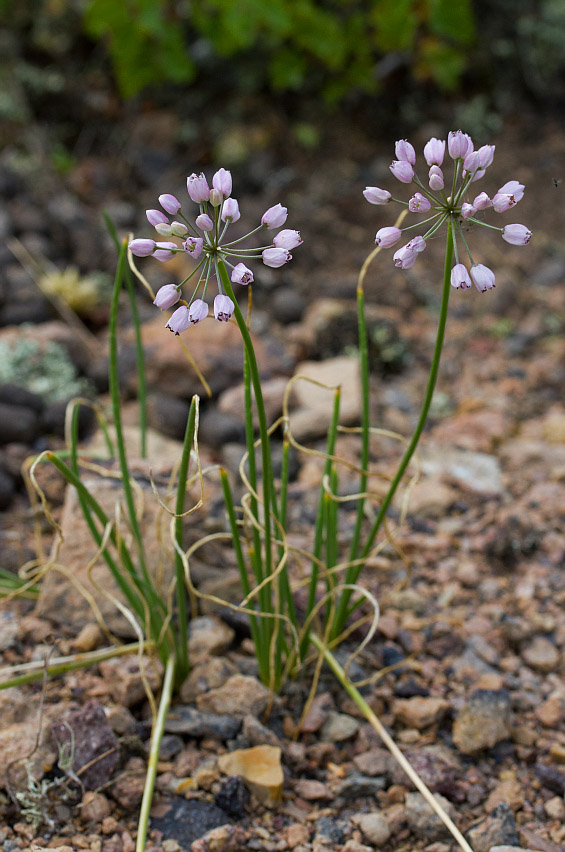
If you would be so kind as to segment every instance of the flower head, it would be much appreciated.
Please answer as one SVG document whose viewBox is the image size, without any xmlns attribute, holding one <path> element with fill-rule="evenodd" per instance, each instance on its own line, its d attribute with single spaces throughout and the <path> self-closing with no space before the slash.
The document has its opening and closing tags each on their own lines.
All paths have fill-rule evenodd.
<svg viewBox="0 0 565 852">
<path fill-rule="evenodd" d="M 398 203 L 407 206 L 410 213 L 427 214 L 421 222 L 402 228 L 392 226 L 380 228 L 375 239 L 377 246 L 387 248 L 397 244 L 404 234 L 422 225 L 426 226 L 424 233 L 414 237 L 394 253 L 393 260 L 397 268 L 408 269 L 414 265 L 418 256 L 426 247 L 426 241 L 437 233 L 445 223 L 449 226 L 454 239 L 455 264 L 451 274 L 451 284 L 455 289 L 467 290 L 474 283 L 480 293 L 495 287 L 495 274 L 486 266 L 476 263 L 471 255 L 463 228 L 467 231 L 473 227 L 483 225 L 499 232 L 504 240 L 513 245 L 525 245 L 530 241 L 531 232 L 525 225 L 512 224 L 502 228 L 484 224 L 477 216 L 493 207 L 495 212 L 504 212 L 517 204 L 523 196 L 525 186 L 514 179 L 505 183 L 492 198 L 484 191 L 476 194 L 472 201 L 466 197 L 473 183 L 483 178 L 494 157 L 495 145 L 484 145 L 476 150 L 473 141 L 469 135 L 459 130 L 449 132 L 447 140 L 431 138 L 424 147 L 424 158 L 428 168 L 428 189 L 416 173 L 416 156 L 412 146 L 406 139 L 395 142 L 396 159 L 389 168 L 394 176 L 403 183 L 414 183 L 417 189 L 407 203 L 392 198 L 387 190 L 367 186 L 363 193 L 367 201 L 372 204 Z M 442 169 L 446 147 L 453 162 L 453 177 L 445 177 Z M 463 244 L 470 260 L 470 272 L 459 259 L 458 237 Z M 452 189 L 449 197 L 445 189 L 446 183 Z"/>
<path fill-rule="evenodd" d="M 181 202 L 174 196 L 167 194 L 159 196 L 159 202 L 165 213 L 179 217 L 170 223 L 166 214 L 156 209 L 147 211 L 148 221 L 167 242 L 157 242 L 151 239 L 134 239 L 129 244 L 130 252 L 140 257 L 150 256 L 162 262 L 170 261 L 176 254 L 189 255 L 194 262 L 186 278 L 178 285 L 170 284 L 160 288 L 153 303 L 164 311 L 181 301 L 181 306 L 176 309 L 166 324 L 176 335 L 203 321 L 210 314 L 205 295 L 215 279 L 218 293 L 214 300 L 214 315 L 218 321 L 227 322 L 235 310 L 234 301 L 225 293 L 222 281 L 223 265 L 231 270 L 230 281 L 235 284 L 248 285 L 254 281 L 253 271 L 245 264 L 254 259 L 261 259 L 266 266 L 277 268 L 293 259 L 290 251 L 303 243 L 299 230 L 285 229 L 264 240 L 262 246 L 246 247 L 242 244 L 250 237 L 266 230 L 278 230 L 287 220 L 287 208 L 280 203 L 271 207 L 263 214 L 260 224 L 244 236 L 228 237 L 229 226 L 241 218 L 238 201 L 231 197 L 232 177 L 228 170 L 220 168 L 213 176 L 210 188 L 204 173 L 194 173 L 187 178 L 187 189 L 190 200 L 199 206 L 193 219 L 189 212 L 183 212 Z M 195 276 L 197 284 L 192 281 L 190 302 L 183 302 L 181 288 Z"/>
</svg>

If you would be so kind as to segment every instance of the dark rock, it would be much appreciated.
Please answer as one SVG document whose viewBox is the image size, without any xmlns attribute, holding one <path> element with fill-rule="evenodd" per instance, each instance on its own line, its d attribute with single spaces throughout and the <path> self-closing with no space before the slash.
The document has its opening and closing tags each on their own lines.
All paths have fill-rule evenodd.
<svg viewBox="0 0 565 852">
<path fill-rule="evenodd" d="M 176 840 L 185 849 L 189 849 L 192 843 L 212 829 L 230 822 L 229 818 L 226 812 L 213 803 L 197 800 L 188 800 L 176 796 L 170 803 L 169 810 L 162 816 L 151 818 L 151 828 L 159 831 L 168 840 Z"/>
<path fill-rule="evenodd" d="M 534 769 L 535 774 L 540 781 L 543 787 L 560 796 L 565 796 L 565 775 L 554 767 L 537 762 Z"/>
<path fill-rule="evenodd" d="M 102 356 L 91 361 L 85 368 L 85 373 L 94 385 L 98 393 L 106 393 L 109 388 L 108 365 L 108 359 L 106 356 Z"/>
<path fill-rule="evenodd" d="M 4 470 L 0 467 L 0 511 L 6 510 L 10 504 L 15 492 L 15 483 L 13 478 Z"/>
<path fill-rule="evenodd" d="M 273 314 L 281 324 L 286 324 L 299 322 L 302 316 L 306 305 L 306 301 L 302 295 L 295 290 L 288 288 L 277 288 L 273 296 L 272 305 Z"/>
<path fill-rule="evenodd" d="M 200 441 L 217 450 L 221 449 L 224 444 L 232 442 L 244 443 L 245 439 L 245 428 L 243 423 L 232 415 L 221 411 L 215 408 L 210 408 L 204 412 L 200 418 L 200 426 L 199 433 Z"/>
<path fill-rule="evenodd" d="M 184 745 L 182 738 L 174 734 L 163 734 L 159 752 L 159 759 L 163 761 L 169 761 L 177 755 L 183 749 Z M 147 751 L 149 751 L 150 741 L 147 744 Z"/>
<path fill-rule="evenodd" d="M 486 748 L 491 748 L 497 743 L 510 737 L 511 731 L 511 701 L 510 694 L 505 690 L 476 689 L 472 692 L 466 703 L 460 711 L 453 726 L 453 740 L 458 749 L 467 755 Z"/>
<path fill-rule="evenodd" d="M 239 775 L 225 779 L 215 797 L 215 802 L 217 806 L 227 813 L 230 817 L 239 818 L 243 815 L 250 800 L 250 795 Z"/>
<path fill-rule="evenodd" d="M 467 833 L 467 838 L 475 852 L 488 852 L 494 846 L 520 846 L 520 842 L 514 815 L 509 805 L 503 802 L 496 807 L 487 818 L 471 828 Z"/>
<path fill-rule="evenodd" d="M 44 406 L 44 401 L 41 396 L 15 384 L 2 384 L 0 387 L 0 403 L 19 406 L 30 409 L 38 413 L 41 412 Z"/>
<path fill-rule="evenodd" d="M 188 706 L 175 705 L 171 710 L 165 724 L 165 732 L 183 734 L 193 737 L 211 737 L 223 740 L 233 739 L 241 729 L 241 720 L 228 715 L 222 715 L 202 712 Z"/>
<path fill-rule="evenodd" d="M 71 745 L 74 749 L 73 771 L 77 773 L 88 764 L 93 764 L 79 775 L 86 790 L 94 790 L 108 782 L 119 764 L 119 743 L 107 720 L 103 709 L 99 703 L 91 699 L 82 708 L 70 712 L 62 722 L 54 723 L 51 727 L 51 733 L 58 747 Z"/>
<path fill-rule="evenodd" d="M 420 750 L 406 750 L 405 756 L 423 781 L 432 791 L 439 793 L 452 802 L 461 802 L 465 800 L 465 793 L 462 788 L 457 785 L 457 771 L 444 760 L 429 749 L 424 748 Z M 403 770 L 396 764 L 400 772 L 393 771 L 393 780 L 397 783 L 406 785 L 408 780 Z"/>
<path fill-rule="evenodd" d="M 14 405 L 0 402 L 0 445 L 17 442 L 28 444 L 32 444 L 39 432 L 39 418 L 36 412 L 30 408 L 19 405 Z"/>
<path fill-rule="evenodd" d="M 338 789 L 338 795 L 349 800 L 364 797 L 374 797 L 386 786 L 386 780 L 382 777 L 368 777 L 357 773 L 353 773 L 341 783 Z"/>
<path fill-rule="evenodd" d="M 190 409 L 189 403 L 184 400 L 172 397 L 167 394 L 149 394 L 147 401 L 147 416 L 149 425 L 166 436 L 183 441 Z"/>
<path fill-rule="evenodd" d="M 344 843 L 347 829 L 347 822 L 344 820 L 338 820 L 327 816 L 318 818 L 315 823 L 316 839 L 329 842 L 336 845 L 340 845 Z"/>
<path fill-rule="evenodd" d="M 46 322 L 52 318 L 54 314 L 54 310 L 48 300 L 40 295 L 36 295 L 32 301 L 13 301 L 5 305 L 0 312 L 0 326 L 20 325 L 24 323 L 40 324 Z"/>
<path fill-rule="evenodd" d="M 65 438 L 65 425 L 66 411 L 69 400 L 58 400 L 47 404 L 43 413 L 41 424 L 43 433 L 53 434 L 61 438 Z M 84 406 L 80 406 L 78 416 L 78 431 L 79 439 L 81 440 L 88 436 L 94 429 L 96 422 L 96 417 L 93 410 L 89 407 Z"/>
</svg>

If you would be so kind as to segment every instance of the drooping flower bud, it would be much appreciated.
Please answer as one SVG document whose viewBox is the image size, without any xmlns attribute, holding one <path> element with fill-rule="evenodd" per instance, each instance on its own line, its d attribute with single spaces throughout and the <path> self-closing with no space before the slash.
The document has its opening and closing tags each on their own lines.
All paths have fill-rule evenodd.
<svg viewBox="0 0 565 852">
<path fill-rule="evenodd" d="M 189 319 L 191 324 L 195 325 L 207 318 L 209 310 L 207 303 L 201 299 L 195 299 L 189 307 Z"/>
<path fill-rule="evenodd" d="M 231 275 L 231 281 L 234 283 L 238 283 L 243 285 L 247 285 L 253 282 L 254 279 L 253 272 L 240 261 L 233 269 Z"/>
<path fill-rule="evenodd" d="M 372 204 L 377 205 L 387 204 L 391 198 L 391 193 L 376 187 L 366 187 L 363 194 L 367 201 Z"/>
<path fill-rule="evenodd" d="M 194 259 L 198 259 L 202 253 L 203 247 L 203 239 L 199 237 L 195 237 L 189 236 L 182 245 L 187 254 Z"/>
<path fill-rule="evenodd" d="M 221 218 L 223 222 L 229 221 L 234 222 L 238 221 L 240 217 L 240 213 L 237 200 L 233 198 L 227 198 L 224 202 L 222 207 Z"/>
<path fill-rule="evenodd" d="M 190 327 L 189 310 L 186 306 L 183 305 L 176 310 L 171 316 L 165 327 L 178 336 L 182 332 Z"/>
<path fill-rule="evenodd" d="M 461 210 L 462 219 L 466 219 L 473 215 L 476 211 L 473 205 L 469 203 L 463 203 Z"/>
<path fill-rule="evenodd" d="M 414 165 L 416 161 L 416 156 L 414 146 L 406 140 L 400 140 L 395 143 L 395 152 L 397 160 L 407 162 Z"/>
<path fill-rule="evenodd" d="M 489 268 L 482 264 L 476 264 L 471 267 L 470 276 L 478 291 L 482 293 L 495 287 L 495 275 Z"/>
<path fill-rule="evenodd" d="M 291 260 L 292 256 L 287 249 L 274 247 L 265 249 L 262 253 L 262 259 L 264 264 L 273 268 L 278 268 Z"/>
<path fill-rule="evenodd" d="M 495 149 L 496 145 L 485 145 L 478 149 L 479 161 L 479 165 L 481 169 L 485 169 L 489 167 L 492 163 L 494 158 Z"/>
<path fill-rule="evenodd" d="M 224 168 L 220 168 L 214 175 L 212 181 L 213 188 L 219 191 L 226 198 L 230 196 L 232 189 L 232 179 L 230 171 Z"/>
<path fill-rule="evenodd" d="M 440 166 L 442 165 L 445 153 L 446 142 L 434 137 L 428 141 L 424 147 L 424 156 L 429 167 L 430 166 L 435 165 Z"/>
<path fill-rule="evenodd" d="M 426 241 L 422 236 L 418 235 L 410 240 L 406 245 L 405 248 L 411 251 L 416 251 L 418 254 L 425 250 L 427 246 Z"/>
<path fill-rule="evenodd" d="M 468 154 L 474 150 L 474 146 L 471 138 L 460 130 L 448 132 L 448 149 L 450 156 L 454 159 L 464 159 Z"/>
<path fill-rule="evenodd" d="M 180 293 L 176 286 L 172 284 L 168 284 L 163 286 L 158 290 L 153 304 L 160 308 L 162 311 L 168 309 L 178 302 L 180 298 Z"/>
<path fill-rule="evenodd" d="M 430 210 L 431 206 L 431 202 L 424 195 L 417 191 L 414 196 L 409 200 L 408 205 L 410 212 L 426 212 Z"/>
<path fill-rule="evenodd" d="M 174 257 L 174 252 L 179 248 L 176 243 L 170 242 L 156 242 L 156 249 L 153 254 L 154 258 L 161 262 L 166 262 L 170 260 Z"/>
<path fill-rule="evenodd" d="M 492 201 L 495 212 L 504 212 L 517 204 L 523 197 L 525 187 L 517 181 L 513 180 L 503 185 L 494 196 Z"/>
<path fill-rule="evenodd" d="M 467 154 L 464 160 L 464 171 L 469 174 L 474 173 L 478 171 L 480 167 L 479 160 L 479 152 L 472 151 Z"/>
<path fill-rule="evenodd" d="M 280 203 L 269 208 L 263 215 L 261 219 L 262 224 L 269 229 L 275 229 L 281 227 L 286 222 L 287 216 L 287 208 L 282 206 Z"/>
<path fill-rule="evenodd" d="M 169 220 L 161 211 L 154 209 L 146 210 L 146 216 L 149 223 L 154 227 L 159 224 L 168 224 Z"/>
<path fill-rule="evenodd" d="M 181 203 L 174 195 L 170 194 L 163 194 L 159 196 L 159 202 L 165 211 L 172 215 L 176 215 L 181 208 Z"/>
<path fill-rule="evenodd" d="M 395 266 L 402 269 L 408 269 L 414 266 L 418 255 L 418 251 L 406 245 L 395 252 L 393 258 Z"/>
<path fill-rule="evenodd" d="M 207 201 L 210 199 L 210 190 L 203 172 L 199 174 L 194 173 L 187 178 L 187 190 L 190 197 L 195 203 L 199 203 Z"/>
<path fill-rule="evenodd" d="M 414 176 L 414 170 L 412 164 L 406 161 L 394 160 L 389 167 L 393 175 L 402 183 L 411 183 Z"/>
<path fill-rule="evenodd" d="M 214 300 L 214 312 L 215 318 L 219 321 L 228 322 L 234 311 L 234 303 L 229 297 L 223 294 L 218 294 Z"/>
<path fill-rule="evenodd" d="M 451 271 L 451 286 L 455 288 L 464 290 L 469 289 L 472 285 L 471 279 L 467 270 L 463 264 L 459 263 L 454 266 Z"/>
<path fill-rule="evenodd" d="M 213 188 L 210 192 L 210 204 L 214 207 L 219 207 L 223 203 L 224 197 L 220 190 Z"/>
<path fill-rule="evenodd" d="M 301 238 L 300 232 L 296 230 L 284 229 L 277 234 L 273 239 L 273 243 L 276 248 L 281 248 L 289 250 L 293 249 L 302 244 L 303 240 Z"/>
<path fill-rule="evenodd" d="M 392 226 L 388 226 L 380 229 L 376 234 L 375 240 L 375 244 L 383 248 L 389 248 L 398 242 L 401 237 L 402 233 L 400 228 Z"/>
<path fill-rule="evenodd" d="M 172 237 L 172 231 L 171 226 L 167 223 L 159 223 L 155 225 L 155 229 L 160 236 L 167 237 Z"/>
<path fill-rule="evenodd" d="M 149 239 L 134 239 L 127 245 L 132 254 L 139 257 L 145 257 L 153 254 L 156 246 L 156 242 Z"/>
<path fill-rule="evenodd" d="M 490 198 L 486 192 L 482 192 L 472 201 L 473 207 L 477 210 L 483 210 L 493 205 Z"/>
<path fill-rule="evenodd" d="M 444 189 L 444 179 L 442 169 L 436 165 L 432 165 L 429 170 L 429 184 L 430 188 L 434 191 L 438 191 Z"/>
<path fill-rule="evenodd" d="M 525 245 L 529 243 L 532 233 L 526 226 L 519 224 L 511 224 L 505 226 L 502 231 L 502 238 L 507 242 L 513 245 Z"/>
<path fill-rule="evenodd" d="M 214 227 L 214 224 L 211 218 L 208 214 L 201 214 L 195 219 L 195 223 L 198 228 L 203 231 L 212 231 Z"/>
</svg>

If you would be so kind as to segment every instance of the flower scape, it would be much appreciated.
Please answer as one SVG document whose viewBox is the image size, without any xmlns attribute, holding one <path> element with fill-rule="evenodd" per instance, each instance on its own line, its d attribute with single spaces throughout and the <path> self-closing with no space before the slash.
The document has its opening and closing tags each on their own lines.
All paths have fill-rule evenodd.
<svg viewBox="0 0 565 852">
<path fill-rule="evenodd" d="M 416 156 L 414 147 L 406 139 L 395 142 L 396 158 L 389 167 L 392 173 L 401 183 L 414 184 L 419 188 L 407 203 L 393 197 L 389 191 L 374 187 L 367 187 L 363 194 L 370 203 L 380 206 L 392 202 L 406 206 L 411 213 L 431 213 L 428 217 L 406 228 L 385 227 L 376 232 L 375 245 L 387 248 L 398 243 L 406 231 L 428 225 L 427 231 L 422 235 L 415 236 L 393 254 L 395 266 L 404 269 L 411 268 L 415 263 L 419 253 L 425 250 L 428 240 L 434 236 L 445 223 L 450 223 L 453 235 L 455 263 L 451 272 L 451 284 L 454 288 L 466 290 L 474 284 L 481 293 L 495 287 L 495 274 L 488 267 L 474 261 L 461 225 L 465 220 L 500 232 L 503 239 L 513 245 L 525 245 L 531 240 L 531 231 L 523 224 L 510 224 L 501 228 L 484 223 L 475 215 L 491 208 L 497 213 L 503 213 L 514 207 L 523 198 L 524 186 L 515 179 L 505 183 L 492 198 L 485 191 L 478 193 L 470 203 L 466 198 L 474 184 L 484 176 L 494 157 L 495 145 L 485 145 L 476 150 L 470 136 L 459 130 L 449 132 L 447 141 L 433 138 L 426 143 L 423 152 L 429 170 L 427 187 L 415 173 Z M 446 191 L 443 167 L 446 148 L 454 163 L 451 191 Z M 457 239 L 462 242 L 471 264 L 469 270 L 460 260 Z"/>
<path fill-rule="evenodd" d="M 232 177 L 228 170 L 221 168 L 214 174 L 211 189 L 203 173 L 190 175 L 187 179 L 187 189 L 190 199 L 199 206 L 199 213 L 193 222 L 183 214 L 181 202 L 172 194 L 159 195 L 159 203 L 163 211 L 154 208 L 146 211 L 147 219 L 161 237 L 170 240 L 134 239 L 129 244 L 130 252 L 139 257 L 151 256 L 162 262 L 170 261 L 176 253 L 185 253 L 199 264 L 180 284 L 166 284 L 158 290 L 153 304 L 165 311 L 181 302 L 165 326 L 177 335 L 208 317 L 210 308 L 205 300 L 211 278 L 216 277 L 218 292 L 214 299 L 214 316 L 219 321 L 228 322 L 234 312 L 234 302 L 224 291 L 217 265 L 222 261 L 231 271 L 231 282 L 246 285 L 254 281 L 253 272 L 243 262 L 260 257 L 266 266 L 277 268 L 292 260 L 291 250 L 303 243 L 299 231 L 287 229 L 280 230 L 269 245 L 255 248 L 245 248 L 241 245 L 251 236 L 264 230 L 274 230 L 282 227 L 287 220 L 287 208 L 279 203 L 268 209 L 262 216 L 260 225 L 242 237 L 229 242 L 225 240 L 229 225 L 240 220 L 239 204 L 232 196 Z M 193 278 L 197 281 L 189 301 L 181 299 L 181 288 Z M 181 247 L 171 239 L 176 238 L 182 241 Z M 178 217 L 170 221 L 169 217 Z"/>
</svg>

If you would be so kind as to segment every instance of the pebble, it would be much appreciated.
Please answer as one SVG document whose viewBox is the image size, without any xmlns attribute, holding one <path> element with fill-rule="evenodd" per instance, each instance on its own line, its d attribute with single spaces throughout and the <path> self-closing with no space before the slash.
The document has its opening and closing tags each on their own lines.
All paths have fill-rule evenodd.
<svg viewBox="0 0 565 852">
<path fill-rule="evenodd" d="M 326 800 L 331 800 L 333 796 L 328 787 L 320 781 L 313 779 L 301 779 L 294 782 L 294 789 L 297 795 L 307 801 Z"/>
<path fill-rule="evenodd" d="M 544 808 L 547 815 L 550 819 L 557 819 L 563 821 L 565 818 L 565 804 L 562 797 L 558 796 L 555 796 L 544 803 Z"/>
<path fill-rule="evenodd" d="M 246 739 L 250 746 L 263 745 L 267 745 L 280 746 L 280 740 L 274 732 L 260 722 L 255 716 L 248 714 L 243 719 L 242 732 L 242 736 Z"/>
<path fill-rule="evenodd" d="M 534 765 L 535 774 L 545 788 L 561 796 L 565 796 L 565 774 L 550 765 L 546 765 L 539 762 Z"/>
<path fill-rule="evenodd" d="M 109 801 L 104 794 L 91 791 L 87 791 L 83 796 L 80 808 L 80 814 L 83 821 L 98 823 L 111 814 L 111 806 Z"/>
<path fill-rule="evenodd" d="M 230 443 L 245 443 L 245 427 L 243 421 L 230 413 L 222 411 L 214 407 L 210 407 L 200 416 L 199 439 L 202 443 L 218 451 L 222 449 L 225 444 Z"/>
<path fill-rule="evenodd" d="M 419 792 L 405 794 L 405 814 L 408 825 L 412 832 L 418 837 L 434 840 L 444 835 L 448 831 L 444 823 Z M 435 794 L 436 799 L 453 820 L 456 816 L 454 807 L 449 801 L 439 794 Z"/>
<path fill-rule="evenodd" d="M 250 794 L 239 776 L 225 778 L 221 782 L 220 787 L 215 796 L 215 803 L 230 816 L 236 818 L 241 818 L 250 800 Z"/>
<path fill-rule="evenodd" d="M 312 701 L 309 707 L 306 715 L 301 726 L 301 733 L 315 733 L 320 729 L 326 720 L 330 711 L 334 708 L 334 702 L 333 698 L 329 692 L 323 692 L 316 696 Z"/>
<path fill-rule="evenodd" d="M 551 729 L 559 727 L 565 716 L 565 702 L 560 696 L 551 696 L 534 710 L 535 715 L 544 726 Z"/>
<path fill-rule="evenodd" d="M 197 706 L 200 711 L 211 713 L 225 713 L 231 716 L 244 716 L 250 713 L 259 717 L 266 709 L 270 700 L 270 691 L 254 677 L 236 674 L 231 677 L 220 687 L 198 697 Z"/>
<path fill-rule="evenodd" d="M 427 697 L 415 696 L 407 699 L 397 699 L 393 702 L 391 710 L 394 716 L 403 723 L 411 728 L 415 728 L 421 730 L 441 721 L 449 708 L 449 703 L 445 699 L 433 697 Z"/>
<path fill-rule="evenodd" d="M 194 799 L 187 799 L 177 796 L 170 800 L 168 809 L 164 815 L 152 816 L 151 827 L 159 831 L 169 840 L 176 840 L 181 844 L 183 849 L 189 849 L 192 843 L 202 837 L 209 831 L 229 823 L 229 817 L 221 808 L 210 802 Z"/>
<path fill-rule="evenodd" d="M 237 673 L 235 666 L 228 660 L 222 657 L 212 657 L 199 664 L 194 665 L 180 689 L 180 698 L 185 704 L 195 701 L 198 696 L 210 690 L 221 686 L 233 675 Z"/>
<path fill-rule="evenodd" d="M 190 408 L 189 403 L 183 399 L 179 399 L 169 395 L 160 393 L 153 393 L 147 397 L 147 423 L 159 432 L 173 439 L 183 441 Z"/>
<path fill-rule="evenodd" d="M 236 632 L 217 616 L 208 615 L 195 618 L 190 623 L 188 645 L 190 659 L 195 662 L 206 655 L 219 656 L 228 650 L 234 639 Z"/>
<path fill-rule="evenodd" d="M 40 425 L 40 418 L 38 412 L 30 408 L 21 405 L 9 404 L 4 402 L 0 402 L 0 445 L 18 442 L 26 444 L 32 444 L 39 433 Z"/>
<path fill-rule="evenodd" d="M 458 749 L 467 755 L 486 748 L 491 748 L 497 743 L 509 738 L 511 734 L 511 701 L 509 693 L 505 690 L 478 689 L 472 692 L 465 704 L 458 714 L 453 727 L 453 740 Z"/>
<path fill-rule="evenodd" d="M 302 823 L 293 823 L 285 828 L 284 835 L 287 845 L 290 849 L 294 849 L 299 845 L 308 843 L 310 838 L 310 831 L 308 827 Z"/>
<path fill-rule="evenodd" d="M 521 655 L 525 663 L 535 670 L 545 674 L 552 672 L 557 668 L 559 661 L 559 654 L 554 644 L 549 640 L 542 636 L 536 636 L 532 641 L 522 648 Z"/>
<path fill-rule="evenodd" d="M 352 425 L 358 421 L 361 409 L 361 393 L 359 363 L 357 358 L 346 356 L 341 356 L 321 362 L 309 361 L 298 364 L 295 370 L 294 376 L 302 376 L 313 381 L 298 380 L 292 385 L 296 401 L 296 409 L 290 413 L 290 427 L 296 440 L 303 441 L 325 436 L 331 420 L 334 401 L 334 391 L 320 385 L 331 387 L 341 386 L 340 425 Z"/>
<path fill-rule="evenodd" d="M 358 721 L 349 715 L 337 712 L 332 710 L 328 712 L 327 717 L 321 728 L 320 737 L 323 742 L 341 742 L 350 739 L 356 735 L 360 726 Z"/>
<path fill-rule="evenodd" d="M 510 807 L 505 803 L 500 803 L 489 816 L 468 830 L 467 838 L 475 852 L 489 852 L 491 847 L 500 845 L 519 846 L 519 837 L 514 816 Z"/>
<path fill-rule="evenodd" d="M 202 712 L 192 707 L 176 704 L 171 708 L 165 723 L 165 730 L 169 733 L 183 734 L 193 737 L 211 737 L 225 741 L 234 738 L 239 732 L 241 728 L 241 720 L 230 715 Z"/>
<path fill-rule="evenodd" d="M 113 697 L 117 704 L 122 704 L 129 708 L 137 705 L 146 699 L 146 689 L 140 668 L 140 661 L 138 657 L 120 657 L 110 659 L 99 663 L 99 668 L 102 675 L 107 682 Z M 160 688 L 163 675 L 163 666 L 158 659 L 145 656 L 141 659 L 144 676 L 150 689 L 155 693 Z"/>
<path fill-rule="evenodd" d="M 370 842 L 374 844 L 377 848 L 386 844 L 391 835 L 391 830 L 385 816 L 379 812 L 358 815 L 356 820 L 363 834 Z"/>
<path fill-rule="evenodd" d="M 94 650 L 100 643 L 102 639 L 102 633 L 97 623 L 87 623 L 81 630 L 78 636 L 73 640 L 72 644 L 76 651 L 80 653 L 84 653 Z"/>
<path fill-rule="evenodd" d="M 506 802 L 513 811 L 517 811 L 522 808 L 525 798 L 524 791 L 519 781 L 515 778 L 499 781 L 496 787 L 492 790 L 484 804 L 484 808 L 487 813 L 494 811 L 499 804 Z"/>
<path fill-rule="evenodd" d="M 124 810 L 129 811 L 139 808 L 144 792 L 147 770 L 147 768 L 144 760 L 138 757 L 131 757 L 124 766 L 124 771 L 111 786 L 111 795 Z"/>
<path fill-rule="evenodd" d="M 257 798 L 259 802 L 267 807 L 273 807 L 281 802 L 284 778 L 281 762 L 281 748 L 268 745 L 263 745 L 247 749 L 238 749 L 227 754 L 221 755 L 218 759 L 218 768 L 226 775 L 240 777 L 252 794 Z"/>
<path fill-rule="evenodd" d="M 386 780 L 382 777 L 369 777 L 353 772 L 340 784 L 337 792 L 339 796 L 349 800 L 364 797 L 376 797 L 381 790 L 386 786 Z"/>
<path fill-rule="evenodd" d="M 119 764 L 120 758 L 118 741 L 108 722 L 102 706 L 92 698 L 84 706 L 67 714 L 63 722 L 57 722 L 51 726 L 51 733 L 58 747 L 74 743 L 72 768 L 76 772 L 85 767 L 81 775 L 82 786 L 87 790 L 95 790 L 107 782 Z"/>
<path fill-rule="evenodd" d="M 470 451 L 453 447 L 427 445 L 422 459 L 422 469 L 425 474 L 447 476 L 474 493 L 487 496 L 496 496 L 503 493 L 502 474 L 498 457 L 486 453 Z"/>
</svg>

